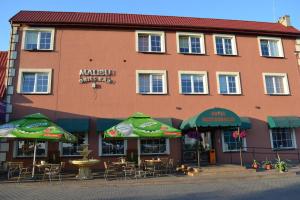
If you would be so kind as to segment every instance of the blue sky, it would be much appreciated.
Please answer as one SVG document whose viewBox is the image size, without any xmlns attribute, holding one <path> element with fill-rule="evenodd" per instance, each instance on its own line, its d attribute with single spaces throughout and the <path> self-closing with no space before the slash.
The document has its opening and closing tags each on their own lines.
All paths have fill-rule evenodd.
<svg viewBox="0 0 300 200">
<path fill-rule="evenodd" d="M 300 5 L 299 0 L 226 0 L 143 0 L 1 0 L 0 5 L 0 50 L 7 50 L 8 48 L 10 26 L 8 21 L 8 19 L 21 10 L 39 10 L 62 11 L 74 11 L 97 12 L 109 12 L 128 13 L 151 14 L 165 15 L 186 16 L 211 18 L 234 19 L 273 22 L 283 15 L 288 14 L 291 16 L 292 25 L 299 29 L 300 29 Z"/>
</svg>

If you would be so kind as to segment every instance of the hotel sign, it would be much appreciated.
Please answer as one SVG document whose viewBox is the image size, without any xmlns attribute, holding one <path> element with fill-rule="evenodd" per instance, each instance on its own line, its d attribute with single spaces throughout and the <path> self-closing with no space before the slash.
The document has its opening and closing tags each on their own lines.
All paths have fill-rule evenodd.
<svg viewBox="0 0 300 200">
<path fill-rule="evenodd" d="M 96 87 L 96 83 L 99 82 L 101 82 L 111 84 L 113 83 L 113 81 L 111 77 L 115 75 L 115 71 L 108 69 L 81 69 L 79 73 L 79 81 L 81 84 L 88 83 L 93 83 L 92 87 Z"/>
</svg>

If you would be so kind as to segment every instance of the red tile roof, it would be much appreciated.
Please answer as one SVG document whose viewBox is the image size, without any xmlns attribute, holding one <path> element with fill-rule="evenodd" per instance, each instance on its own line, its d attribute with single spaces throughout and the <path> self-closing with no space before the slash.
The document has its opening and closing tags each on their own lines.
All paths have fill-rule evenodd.
<svg viewBox="0 0 300 200">
<path fill-rule="evenodd" d="M 251 21 L 233 20 L 202 18 L 183 17 L 150 15 L 130 14 L 104 13 L 94 13 L 72 12 L 61 12 L 39 11 L 21 11 L 10 19 L 11 22 L 16 23 L 38 24 L 71 25 L 96 26 L 105 26 L 128 27 L 158 28 L 174 29 L 181 30 L 187 29 L 192 30 L 221 30 L 229 32 L 271 33 L 279 35 L 289 35 L 298 36 L 300 35 L 300 31 L 293 27 L 286 27 L 278 23 L 260 22 Z"/>
<path fill-rule="evenodd" d="M 6 69 L 7 65 L 6 67 L 8 56 L 8 52 L 6 51 L 0 51 L 0 99 L 3 99 L 5 92 L 5 83 Z"/>
</svg>

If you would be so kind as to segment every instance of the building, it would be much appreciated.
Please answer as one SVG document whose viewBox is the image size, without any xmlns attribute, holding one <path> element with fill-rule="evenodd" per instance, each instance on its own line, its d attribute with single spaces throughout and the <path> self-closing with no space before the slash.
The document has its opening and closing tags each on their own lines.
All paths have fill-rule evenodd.
<svg viewBox="0 0 300 200">
<path fill-rule="evenodd" d="M 195 141 L 200 137 L 206 149 L 215 149 L 217 163 L 239 163 L 238 145 L 232 136 L 233 130 L 231 126 L 237 116 L 249 124 L 246 128 L 247 137 L 243 140 L 244 160 L 251 163 L 252 159 L 263 160 L 268 156 L 271 160 L 279 149 L 284 158 L 298 159 L 299 151 L 297 146 L 300 142 L 299 116 L 300 82 L 299 71 L 300 31 L 291 26 L 289 16 L 284 16 L 277 23 L 165 16 L 123 14 L 26 11 L 21 11 L 10 19 L 12 26 L 8 71 L 6 120 L 16 119 L 32 113 L 41 112 L 80 138 L 79 143 L 88 142 L 93 158 L 99 158 L 103 161 L 124 155 L 135 154 L 139 150 L 144 157 L 167 156 L 174 158 L 178 163 L 195 161 Z M 178 127 L 183 119 L 184 139 L 138 140 L 106 140 L 100 134 L 122 118 L 126 118 L 135 112 L 142 112 Z M 38 153 L 42 158 L 68 160 L 78 157 L 76 145 L 52 143 L 41 143 Z M 6 156 L 7 160 L 21 160 L 31 162 L 30 141 L 8 141 L 4 144 L 10 146 Z M 213 126 L 209 123 L 211 119 L 201 120 L 204 113 L 215 107 L 221 108 L 210 113 L 217 124 Z M 197 123 L 208 122 L 203 127 L 185 126 L 194 115 Z M 225 126 L 223 122 L 230 123 Z"/>
</svg>

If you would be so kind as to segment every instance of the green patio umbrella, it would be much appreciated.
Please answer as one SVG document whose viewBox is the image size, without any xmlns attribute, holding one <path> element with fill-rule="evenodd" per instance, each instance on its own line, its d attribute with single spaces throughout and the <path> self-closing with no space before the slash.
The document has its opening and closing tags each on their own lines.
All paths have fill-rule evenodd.
<svg viewBox="0 0 300 200">
<path fill-rule="evenodd" d="M 70 133 L 64 130 L 51 121 L 49 118 L 42 114 L 36 113 L 37 114 L 28 115 L 21 119 L 9 122 L 0 126 L 0 138 L 6 138 L 27 139 L 31 139 L 35 141 L 34 144 L 33 167 L 32 174 L 32 178 L 34 175 L 34 167 L 36 159 L 36 155 L 37 141 L 59 141 L 72 143 L 77 141 L 76 137 Z"/>
<path fill-rule="evenodd" d="M 151 117 L 139 112 L 137 112 L 125 120 L 114 126 L 110 128 L 104 132 L 104 138 L 174 138 L 181 137 L 181 131 L 170 126 L 160 122 L 152 118 Z M 139 165 L 140 163 L 140 155 L 138 155 L 139 161 Z"/>
</svg>

